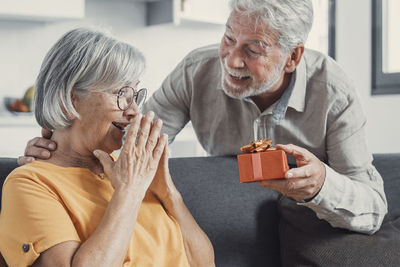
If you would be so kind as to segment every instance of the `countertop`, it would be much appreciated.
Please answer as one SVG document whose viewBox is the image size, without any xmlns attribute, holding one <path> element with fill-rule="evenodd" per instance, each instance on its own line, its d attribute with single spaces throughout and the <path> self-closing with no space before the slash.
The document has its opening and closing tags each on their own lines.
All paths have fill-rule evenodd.
<svg viewBox="0 0 400 267">
<path fill-rule="evenodd" d="M 35 127 L 35 126 L 39 127 L 36 121 L 33 113 L 13 113 L 6 110 L 2 111 L 0 111 L 0 127 Z"/>
</svg>

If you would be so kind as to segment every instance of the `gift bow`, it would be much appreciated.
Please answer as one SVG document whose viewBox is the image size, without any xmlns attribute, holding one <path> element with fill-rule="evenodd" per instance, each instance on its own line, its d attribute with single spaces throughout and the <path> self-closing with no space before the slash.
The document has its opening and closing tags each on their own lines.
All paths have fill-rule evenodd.
<svg viewBox="0 0 400 267">
<path fill-rule="evenodd" d="M 275 150 L 277 149 L 272 146 L 272 140 L 268 140 L 264 138 L 256 141 L 253 141 L 249 144 L 241 147 L 240 150 L 245 153 L 262 152 L 264 152 L 270 150 Z"/>
</svg>

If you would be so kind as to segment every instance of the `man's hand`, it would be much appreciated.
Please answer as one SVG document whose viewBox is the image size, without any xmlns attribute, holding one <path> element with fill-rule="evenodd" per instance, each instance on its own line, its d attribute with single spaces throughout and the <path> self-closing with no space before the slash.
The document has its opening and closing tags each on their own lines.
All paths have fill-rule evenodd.
<svg viewBox="0 0 400 267">
<path fill-rule="evenodd" d="M 33 162 L 36 158 L 43 159 L 48 159 L 50 156 L 50 151 L 54 151 L 56 149 L 57 145 L 54 141 L 50 140 L 52 133 L 51 131 L 44 129 L 41 130 L 42 137 L 36 137 L 30 140 L 27 144 L 25 151 L 24 156 L 20 156 L 18 159 L 18 164 L 21 166 L 28 163 Z"/>
<path fill-rule="evenodd" d="M 324 165 L 317 157 L 307 150 L 303 148 L 290 144 L 288 145 L 277 145 L 276 148 L 284 151 L 288 154 L 292 155 L 296 158 L 297 168 L 290 169 L 285 174 L 285 179 L 281 179 L 262 181 L 258 182 L 259 185 L 268 188 L 275 190 L 296 200 L 312 199 L 319 192 L 323 185 L 325 180 L 326 170 Z"/>
</svg>

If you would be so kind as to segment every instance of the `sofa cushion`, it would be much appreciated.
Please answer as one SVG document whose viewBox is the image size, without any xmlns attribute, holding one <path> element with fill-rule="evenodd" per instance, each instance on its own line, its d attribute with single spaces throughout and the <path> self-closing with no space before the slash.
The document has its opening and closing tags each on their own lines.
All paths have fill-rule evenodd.
<svg viewBox="0 0 400 267">
<path fill-rule="evenodd" d="M 281 258 L 283 266 L 399 266 L 400 262 L 400 166 L 400 154 L 385 155 L 374 155 L 374 164 L 383 177 L 389 210 L 379 231 L 372 236 L 351 232 L 343 229 L 333 228 L 325 221 L 318 219 L 313 211 L 305 207 L 296 205 L 292 199 L 281 197 L 278 204 L 280 215 L 280 236 Z"/>
<path fill-rule="evenodd" d="M 243 184 L 239 182 L 239 178 L 236 157 L 206 157 L 204 158 L 170 158 L 170 169 L 172 177 L 177 187 L 183 196 L 185 202 L 191 212 L 198 223 L 207 234 L 213 244 L 216 258 L 216 266 L 220 267 L 271 266 L 280 266 L 279 241 L 278 233 L 277 192 L 261 187 L 256 183 Z"/>
</svg>

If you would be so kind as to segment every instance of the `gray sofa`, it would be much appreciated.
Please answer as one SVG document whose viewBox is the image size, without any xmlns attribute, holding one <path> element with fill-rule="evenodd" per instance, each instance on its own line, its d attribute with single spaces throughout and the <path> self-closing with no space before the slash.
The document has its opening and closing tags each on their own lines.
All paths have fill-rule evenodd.
<svg viewBox="0 0 400 267">
<path fill-rule="evenodd" d="M 274 191 L 259 187 L 257 184 L 239 184 L 236 157 L 218 157 L 176 158 L 170 159 L 170 167 L 173 179 L 184 198 L 185 202 L 200 225 L 210 237 L 214 247 L 217 266 L 235 267 L 258 266 L 400 266 L 400 154 L 376 154 L 374 158 L 374 164 L 383 176 L 389 207 L 389 212 L 379 232 L 371 236 L 351 232 L 341 229 L 334 229 L 327 223 L 316 218 L 313 212 L 304 207 L 288 205 L 287 200 Z M 16 159 L 0 158 L 0 169 L 1 185 L 9 172 L 17 166 Z"/>
</svg>

